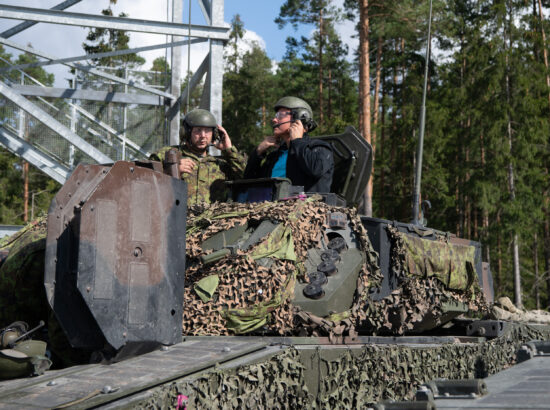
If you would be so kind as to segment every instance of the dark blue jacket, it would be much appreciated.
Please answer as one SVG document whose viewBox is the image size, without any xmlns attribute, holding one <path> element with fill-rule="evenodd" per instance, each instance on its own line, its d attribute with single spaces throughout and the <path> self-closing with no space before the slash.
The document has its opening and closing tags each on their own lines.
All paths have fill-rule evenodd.
<svg viewBox="0 0 550 410">
<path fill-rule="evenodd" d="M 286 176 L 292 181 L 292 185 L 304 186 L 304 192 L 311 192 L 328 193 L 330 190 L 334 169 L 334 162 L 332 149 L 329 143 L 314 139 L 310 139 L 306 134 L 303 138 L 292 140 L 290 143 L 286 167 Z M 279 149 L 259 156 L 256 149 L 250 154 L 244 174 L 244 178 L 248 179 L 257 178 L 269 178 L 279 155 Z"/>
</svg>

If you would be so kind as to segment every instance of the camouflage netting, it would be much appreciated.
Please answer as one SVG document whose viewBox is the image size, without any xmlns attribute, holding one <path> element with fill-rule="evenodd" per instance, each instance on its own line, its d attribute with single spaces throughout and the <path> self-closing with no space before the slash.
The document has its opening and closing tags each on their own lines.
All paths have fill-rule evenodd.
<svg viewBox="0 0 550 410">
<path fill-rule="evenodd" d="M 378 303 L 369 299 L 369 289 L 378 285 L 382 279 L 377 258 L 356 210 L 329 206 L 312 197 L 304 201 L 296 200 L 255 204 L 235 204 L 219 203 L 189 210 L 187 237 L 187 265 L 183 325 L 183 333 L 189 335 L 221 335 L 241 333 L 312 336 L 329 336 L 332 343 L 341 343 L 345 336 L 353 337 L 359 332 L 366 334 L 402 334 L 413 329 L 427 317 L 436 325 L 443 314 L 443 303 L 450 300 L 467 302 L 473 312 L 485 309 L 484 300 L 472 272 L 465 268 L 455 270 L 452 266 L 466 266 L 461 259 L 473 258 L 468 249 L 458 253 L 459 259 L 446 258 L 449 246 L 444 236 L 437 241 L 424 241 L 418 243 L 390 227 L 388 231 L 392 242 L 391 263 L 400 283 L 398 289 Z M 335 313 L 327 317 L 318 317 L 291 304 L 296 281 L 306 279 L 304 264 L 309 249 L 317 248 L 328 239 L 322 237 L 327 227 L 327 215 L 332 212 L 345 212 L 366 259 L 359 272 L 353 304 L 349 310 Z M 20 318 L 33 325 L 49 311 L 43 289 L 45 231 L 45 219 L 32 224 L 20 233 L 4 241 L 1 250 L 9 250 L 8 256 L 0 270 L 1 320 L 7 324 Z M 202 264 L 200 256 L 213 252 L 201 250 L 202 243 L 215 234 L 240 225 L 257 226 L 266 219 L 277 223 L 277 227 L 249 249 L 240 250 L 209 265 Z M 423 256 L 428 253 L 442 256 L 431 260 Z M 449 259 L 450 266 L 435 262 Z M 202 283 L 207 283 L 206 291 L 202 292 Z M 21 316 L 28 309 L 29 316 Z M 29 299 L 39 303 L 27 303 Z M 450 272 L 458 272 L 454 277 Z"/>
<path fill-rule="evenodd" d="M 54 364 L 54 367 L 59 367 L 88 362 L 89 358 L 89 352 L 72 348 L 47 300 L 44 285 L 44 273 L 47 227 L 47 217 L 43 216 L 36 219 L 15 234 L 0 240 L 0 255 L 8 255 L 0 266 L 0 328 L 18 320 L 26 322 L 32 327 L 37 326 L 40 320 L 45 321 L 47 333 L 41 331 L 33 334 L 33 338 L 48 341 Z"/>
<path fill-rule="evenodd" d="M 256 330 L 282 335 L 291 334 L 294 328 L 294 309 L 290 302 L 297 277 L 304 269 L 302 263 L 307 257 L 307 250 L 320 244 L 322 228 L 327 224 L 326 212 L 331 208 L 315 201 L 291 201 L 281 202 L 267 202 L 259 204 L 234 204 L 216 203 L 202 210 L 189 209 L 186 244 L 187 252 L 186 288 L 184 298 L 183 333 L 193 335 L 217 335 L 248 332 Z M 280 223 L 278 227 L 266 238 L 247 252 L 241 250 L 213 264 L 203 265 L 200 261 L 200 256 L 206 253 L 200 248 L 202 243 L 216 233 L 245 223 L 256 224 L 265 219 Z M 216 274 L 220 280 L 216 292 L 211 300 L 204 302 L 194 289 L 196 282 Z"/>
<path fill-rule="evenodd" d="M 427 316 L 433 317 L 436 325 L 442 324 L 438 321 L 443 316 L 442 303 L 450 301 L 467 303 L 470 314 L 485 314 L 488 310 L 488 305 L 473 271 L 467 272 L 454 268 L 454 274 L 449 274 L 453 270 L 442 266 L 438 269 L 426 261 L 442 261 L 446 259 L 443 254 L 429 259 L 424 257 L 424 253 L 429 249 L 419 249 L 422 253 L 421 258 L 427 260 L 422 263 L 429 266 L 420 268 L 411 260 L 417 255 L 411 255 L 411 246 L 406 245 L 407 235 L 399 232 L 395 228 L 387 227 L 388 232 L 392 238 L 391 263 L 400 283 L 400 287 L 385 298 L 375 303 L 369 302 L 363 294 L 361 302 L 355 303 L 352 310 L 360 327 L 379 334 L 389 333 L 396 334 L 403 334 L 412 329 Z M 427 243 L 435 247 L 439 244 L 446 245 L 446 237 L 442 237 L 432 242 L 418 240 L 419 248 Z"/>
<path fill-rule="evenodd" d="M 49 307 L 44 290 L 43 282 L 46 235 L 46 217 L 40 217 L 13 235 L 0 239 L 0 252 L 7 256 L 4 262 L 0 264 L 0 327 L 5 326 L 17 320 L 24 321 L 33 327 L 37 325 L 40 319 L 47 320 L 43 316 Z"/>
<path fill-rule="evenodd" d="M 311 403 L 311 397 L 304 383 L 305 377 L 305 366 L 299 362 L 299 353 L 293 349 L 289 349 L 263 362 L 242 366 L 236 369 L 225 369 L 219 368 L 199 376 L 175 382 L 155 390 L 147 401 L 133 406 L 141 408 L 152 409 L 174 408 L 179 394 L 188 397 L 187 408 L 234 409 L 275 409 L 304 408 Z"/>
<path fill-rule="evenodd" d="M 519 324 L 512 325 L 504 336 L 487 342 L 466 344 L 454 343 L 433 346 L 379 345 L 367 345 L 345 349 L 316 349 L 306 356 L 301 348 L 290 348 L 267 360 L 230 369 L 217 369 L 199 376 L 192 376 L 155 389 L 147 399 L 137 404 L 141 408 L 155 409 L 174 407 L 180 394 L 189 397 L 188 408 L 318 408 L 327 409 L 342 408 L 346 409 L 364 408 L 385 400 L 411 400 L 421 384 L 432 380 L 444 378 L 456 380 L 460 379 L 483 378 L 507 368 L 515 362 L 516 354 L 521 345 L 533 339 L 546 340 L 550 339 L 550 328 Z M 320 364 L 320 371 L 308 370 L 313 362 Z"/>
<path fill-rule="evenodd" d="M 333 343 L 341 342 L 344 336 L 355 336 L 358 330 L 365 334 L 402 334 L 412 329 L 428 314 L 437 322 L 442 315 L 441 303 L 449 301 L 466 302 L 472 312 L 487 310 L 473 270 L 455 268 L 473 260 L 473 251 L 466 249 L 462 252 L 450 252 L 445 237 L 431 243 L 429 251 L 444 261 L 446 254 L 457 253 L 461 259 L 448 261 L 450 265 L 422 262 L 428 258 L 417 257 L 420 261 L 415 265 L 415 253 L 421 255 L 427 245 L 417 244 L 392 228 L 388 228 L 392 243 L 392 265 L 400 283 L 400 288 L 379 302 L 372 302 L 368 296 L 370 288 L 379 284 L 382 278 L 374 250 L 359 217 L 353 209 L 331 207 L 312 197 L 305 201 L 297 200 L 256 204 L 234 204 L 216 203 L 199 209 L 191 208 L 188 214 L 186 287 L 184 301 L 183 333 L 189 335 L 219 335 L 254 332 L 263 334 L 313 336 L 329 336 Z M 346 212 L 367 260 L 359 274 L 354 304 L 350 310 L 322 318 L 291 304 L 296 280 L 305 280 L 303 263 L 307 258 L 308 249 L 319 247 L 322 233 L 327 227 L 328 214 L 335 211 Z M 256 226 L 263 220 L 270 220 L 279 224 L 276 229 L 249 250 L 240 250 L 212 264 L 202 264 L 200 257 L 213 251 L 202 251 L 201 244 L 217 233 L 244 224 Z M 203 295 L 202 283 L 210 283 L 212 294 Z"/>
</svg>

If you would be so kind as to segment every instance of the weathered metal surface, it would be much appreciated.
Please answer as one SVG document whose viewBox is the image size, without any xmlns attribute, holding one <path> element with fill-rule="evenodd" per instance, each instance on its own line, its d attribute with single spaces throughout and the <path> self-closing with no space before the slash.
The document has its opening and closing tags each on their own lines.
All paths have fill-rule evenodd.
<svg viewBox="0 0 550 410">
<path fill-rule="evenodd" d="M 54 408 L 94 394 L 90 398 L 70 407 L 73 408 L 88 408 L 102 405 L 111 401 L 122 400 L 126 396 L 208 369 L 212 369 L 221 363 L 263 349 L 264 343 L 218 339 L 210 341 L 188 341 L 118 363 L 107 365 L 87 365 L 49 372 L 39 377 L 13 380 L 0 383 L 0 408 Z M 102 393 L 102 391 L 112 391 L 109 393 Z"/>
<path fill-rule="evenodd" d="M 487 388 L 486 383 L 480 379 L 448 380 L 438 379 L 437 380 L 429 382 L 425 384 L 432 392 L 435 398 L 445 398 L 449 397 L 458 398 L 470 398 L 487 394 Z"/>
<path fill-rule="evenodd" d="M 157 342 L 165 344 L 177 343 L 181 335 L 182 300 L 185 266 L 185 251 L 186 185 L 181 180 L 138 166 L 134 163 L 119 161 L 112 167 L 80 166 L 52 202 L 48 219 L 45 284 L 49 301 L 73 347 L 101 348 L 104 338 L 115 350 L 130 342 Z"/>
<path fill-rule="evenodd" d="M 342 344 L 338 345 L 334 345 L 328 337 L 289 337 L 267 336 L 230 336 L 231 340 L 235 340 L 255 342 L 262 342 L 271 345 L 300 346 L 304 345 L 311 346 L 321 346 L 325 345 L 337 348 L 354 345 L 397 345 L 420 346 L 434 346 L 452 343 L 481 343 L 485 341 L 485 338 L 477 337 L 458 336 L 451 335 L 449 336 L 357 336 L 353 338 L 349 337 L 344 338 Z M 227 336 L 184 336 L 183 341 L 203 340 L 207 341 L 214 340 L 225 340 Z"/>
<path fill-rule="evenodd" d="M 496 337 L 501 336 L 504 332 L 507 322 L 502 321 L 498 320 L 480 320 L 476 321 L 472 321 L 467 327 L 466 332 L 469 337 L 474 335 L 486 337 Z"/>
<path fill-rule="evenodd" d="M 245 356 L 219 367 L 217 372 L 210 372 L 181 379 L 151 390 L 144 396 L 125 399 L 125 405 L 162 408 L 176 405 L 178 393 L 189 397 L 188 408 L 289 408 L 365 408 L 386 400 L 411 400 L 421 384 L 437 378 L 466 379 L 483 377 L 498 372 L 514 363 L 517 349 L 531 337 L 547 338 L 550 334 L 550 327 L 512 324 L 505 336 L 488 341 L 481 338 L 472 343 L 449 343 L 447 338 L 445 342 L 429 344 L 369 344 L 346 346 L 319 345 L 317 338 L 283 338 L 284 346 L 292 345 L 277 351 L 275 346 L 268 350 Z M 253 338 L 203 337 L 197 340 L 206 342 L 210 340 L 257 340 Z"/>
<path fill-rule="evenodd" d="M 187 338 L 183 343 L 113 365 L 87 365 L 49 372 L 36 378 L 12 380 L 0 383 L 0 408 L 19 408 L 23 406 L 42 408 L 54 407 L 95 394 L 74 407 L 85 408 L 100 406 L 104 408 L 175 407 L 179 394 L 189 397 L 188 407 L 199 408 L 305 407 L 358 408 L 386 400 L 410 400 L 420 385 L 435 378 L 465 379 L 493 374 L 514 363 L 516 349 L 532 337 L 547 338 L 550 334 L 550 327 L 512 324 L 503 337 L 489 341 L 479 338 L 469 343 L 452 343 L 448 337 L 368 338 L 373 344 L 329 346 L 314 338 L 199 337 Z M 544 355 L 545 363 L 535 366 L 534 373 L 527 373 L 518 366 L 485 380 L 490 393 L 479 402 L 495 400 L 495 386 L 506 389 L 511 400 L 517 391 L 531 391 L 540 400 L 548 383 L 548 357 Z M 527 405 L 520 407 L 492 405 L 492 408 L 539 408 L 534 398 L 528 398 Z M 456 399 L 445 401 L 449 406 L 462 402 Z M 464 408 L 483 408 L 470 405 Z M 535 363 L 533 358 L 525 363 Z M 438 400 L 438 408 L 444 408 Z"/>
<path fill-rule="evenodd" d="M 489 393 L 482 397 L 473 396 L 469 398 L 460 399 L 454 398 L 439 398 L 434 401 L 438 409 L 549 409 L 548 394 L 550 390 L 550 356 L 538 356 L 484 379 Z"/>
</svg>

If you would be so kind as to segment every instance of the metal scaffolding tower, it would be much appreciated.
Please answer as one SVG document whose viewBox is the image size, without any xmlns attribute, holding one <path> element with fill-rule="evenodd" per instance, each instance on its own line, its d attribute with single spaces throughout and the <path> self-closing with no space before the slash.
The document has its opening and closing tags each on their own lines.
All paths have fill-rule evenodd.
<svg viewBox="0 0 550 410">
<path fill-rule="evenodd" d="M 221 123 L 222 105 L 223 47 L 229 37 L 229 27 L 223 20 L 225 0 L 188 0 L 198 3 L 207 25 L 199 25 L 183 22 L 183 0 L 172 0 L 172 21 L 157 21 L 70 12 L 65 10 L 82 0 L 66 0 L 50 9 L 42 9 L 18 6 L 0 5 L 0 18 L 25 20 L 0 34 L 0 45 L 38 56 L 39 62 L 17 65 L 10 64 L 0 69 L 0 105 L 5 108 L 0 123 L 0 144 L 35 166 L 60 183 L 64 183 L 73 168 L 80 162 L 109 163 L 119 159 L 145 158 L 152 151 L 167 143 L 174 145 L 179 143 L 180 108 L 188 93 L 204 81 L 200 107 L 209 109 Z M 40 22 L 46 23 L 169 35 L 172 41 L 151 46 L 61 58 L 9 40 L 12 36 Z M 157 73 L 118 68 L 94 67 L 81 63 L 86 60 L 117 56 L 164 48 L 171 48 L 170 79 Z M 23 69 L 62 63 L 75 72 L 71 88 L 47 87 L 24 73 Z M 182 91 L 182 47 L 205 42 L 209 44 L 209 52 L 188 82 L 188 88 Z"/>
</svg>

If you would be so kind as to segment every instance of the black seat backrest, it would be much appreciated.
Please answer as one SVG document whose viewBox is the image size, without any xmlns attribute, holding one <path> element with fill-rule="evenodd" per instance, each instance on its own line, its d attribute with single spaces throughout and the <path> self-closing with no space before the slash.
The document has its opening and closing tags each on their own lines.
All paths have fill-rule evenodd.
<svg viewBox="0 0 550 410">
<path fill-rule="evenodd" d="M 311 137 L 313 139 L 319 139 L 330 143 L 333 149 L 335 166 L 331 191 L 343 197 L 349 206 L 354 206 L 358 204 L 369 180 L 372 168 L 372 147 L 359 133 L 354 127 L 348 126 L 342 134 Z"/>
</svg>

